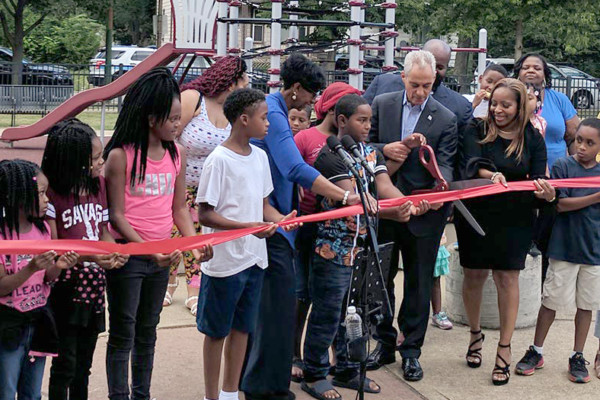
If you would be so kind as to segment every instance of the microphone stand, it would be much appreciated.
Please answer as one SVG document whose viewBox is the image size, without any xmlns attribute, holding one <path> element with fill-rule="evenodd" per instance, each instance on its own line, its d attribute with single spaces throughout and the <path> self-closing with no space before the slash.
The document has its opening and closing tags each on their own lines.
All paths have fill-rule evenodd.
<svg viewBox="0 0 600 400">
<path fill-rule="evenodd" d="M 364 385 L 366 377 L 366 368 L 368 356 L 367 345 L 371 334 L 370 323 L 370 316 L 380 310 L 388 315 L 392 314 L 389 296 L 384 284 L 382 288 L 384 303 L 369 310 L 369 304 L 367 300 L 367 292 L 368 288 L 367 281 L 367 270 L 363 275 L 362 288 L 359 295 L 360 303 L 359 308 L 364 309 L 363 317 L 364 315 L 363 325 L 367 327 L 362 337 L 347 343 L 349 359 L 360 363 L 359 372 L 359 379 L 358 396 L 360 400 L 364 400 Z M 367 202 L 367 198 L 368 188 L 362 184 L 368 185 L 368 179 L 376 180 L 363 168 L 366 180 L 364 183 L 359 174 L 354 175 L 357 181 L 357 188 L 359 192 L 366 224 L 368 241 L 365 247 L 365 254 L 364 258 L 368 259 L 367 254 L 371 251 L 376 262 L 378 272 L 384 283 L 379 247 L 375 229 L 372 223 Z M 365 269 L 368 268 L 368 263 L 365 263 Z"/>
</svg>

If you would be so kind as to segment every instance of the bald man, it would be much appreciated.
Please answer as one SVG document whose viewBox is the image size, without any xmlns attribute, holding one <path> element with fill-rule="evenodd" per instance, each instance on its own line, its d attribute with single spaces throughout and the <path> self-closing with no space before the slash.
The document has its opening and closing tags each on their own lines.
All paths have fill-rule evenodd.
<svg viewBox="0 0 600 400">
<path fill-rule="evenodd" d="M 451 47 L 445 42 L 438 39 L 433 39 L 428 41 L 424 44 L 423 49 L 432 53 L 436 60 L 436 78 L 433 88 L 433 97 L 456 115 L 457 119 L 458 145 L 457 149 L 456 166 L 459 166 L 459 159 L 462 153 L 462 144 L 463 132 L 472 116 L 473 111 L 471 103 L 463 96 L 444 85 L 443 80 L 446 76 L 448 66 L 451 56 Z M 455 168 L 455 178 L 458 178 L 458 168 Z"/>
</svg>

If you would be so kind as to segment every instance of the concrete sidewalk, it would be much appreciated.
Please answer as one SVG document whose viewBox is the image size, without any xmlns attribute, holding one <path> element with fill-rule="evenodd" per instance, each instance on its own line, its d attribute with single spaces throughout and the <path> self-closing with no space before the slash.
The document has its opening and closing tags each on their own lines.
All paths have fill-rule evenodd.
<svg viewBox="0 0 600 400">
<path fill-rule="evenodd" d="M 174 303 L 163 310 L 159 327 L 154 369 L 152 383 L 152 396 L 159 400 L 195 400 L 202 399 L 204 394 L 204 384 L 202 350 L 203 337 L 197 330 L 195 326 L 195 319 L 184 305 L 186 291 L 183 277 L 179 277 L 180 285 L 174 296 Z M 420 400 L 425 399 L 418 392 L 396 376 L 393 370 L 382 369 L 367 375 L 382 386 L 382 392 L 377 395 L 367 395 L 368 398 L 382 400 Z M 100 338 L 97 345 L 89 388 L 89 400 L 102 400 L 107 399 L 107 386 L 105 368 L 105 359 L 107 339 L 107 334 L 103 333 Z M 297 396 L 297 400 L 310 400 L 313 398 L 301 390 L 299 383 L 292 383 L 291 389 Z M 50 365 L 50 359 L 48 359 L 44 378 L 43 393 L 43 398 L 47 399 L 47 389 Z M 344 389 L 338 389 L 344 399 L 349 400 L 355 398 L 356 392 Z"/>
<path fill-rule="evenodd" d="M 546 367 L 531 377 L 513 375 L 508 385 L 497 388 L 490 383 L 499 331 L 485 330 L 486 338 L 483 351 L 483 366 L 477 370 L 468 368 L 464 359 L 469 339 L 467 326 L 457 326 L 448 332 L 432 327 L 428 330 L 421 360 L 425 375 L 422 381 L 409 384 L 402 379 L 400 358 L 397 363 L 368 374 L 382 386 L 382 393 L 377 395 L 368 394 L 366 398 L 382 400 L 454 399 L 458 400 L 495 398 L 502 399 L 599 399 L 600 380 L 594 377 L 589 384 L 574 384 L 567 380 L 567 360 L 572 346 L 573 330 L 572 315 L 565 313 L 559 315 L 549 334 L 545 347 Z M 191 400 L 203 399 L 203 384 L 202 335 L 195 329 L 195 320 L 184 305 L 185 295 L 184 278 L 180 277 L 180 286 L 175 294 L 173 305 L 164 309 L 159 328 L 152 388 L 152 396 L 160 400 Z M 108 398 L 105 369 L 105 357 L 107 334 L 102 334 L 96 350 L 90 385 L 90 400 L 99 400 Z M 534 328 L 516 330 L 513 341 L 513 368 L 532 341 Z M 599 341 L 590 333 L 585 355 L 592 364 Z M 312 399 L 293 382 L 291 388 L 301 400 Z M 340 390 L 344 399 L 349 400 L 355 398 L 356 392 Z M 402 273 L 397 276 L 397 298 L 401 298 Z M 43 392 L 46 397 L 50 362 L 47 364 Z M 591 364 L 589 372 L 594 372 Z"/>
<path fill-rule="evenodd" d="M 382 385 L 382 394 L 366 396 L 371 399 L 390 400 L 402 399 L 407 400 L 423 398 L 464 400 L 489 398 L 510 399 L 542 399 L 546 400 L 570 398 L 583 400 L 600 398 L 600 380 L 594 377 L 589 384 L 574 384 L 567 380 L 567 359 L 572 348 L 573 338 L 573 313 L 560 313 L 551 329 L 544 349 L 546 366 L 532 377 L 512 376 L 509 384 L 503 387 L 494 387 L 491 382 L 491 374 L 499 331 L 485 329 L 486 339 L 483 350 L 483 366 L 477 370 L 468 368 L 464 359 L 469 339 L 468 329 L 464 326 L 456 326 L 452 331 L 443 331 L 432 327 L 428 330 L 421 360 L 425 375 L 422 381 L 409 384 L 403 381 L 399 362 L 368 375 Z M 203 389 L 202 337 L 195 327 L 195 320 L 184 306 L 185 290 L 181 277 L 181 286 L 176 292 L 174 304 L 163 311 L 159 328 L 153 384 L 153 395 L 159 400 L 184 399 L 202 399 Z M 104 363 L 107 338 L 105 334 L 99 340 L 90 381 L 90 400 L 98 400 L 108 398 Z M 46 138 L 42 137 L 14 143 L 12 149 L 7 143 L 0 143 L 0 159 L 11 158 L 23 158 L 40 163 Z M 534 328 L 516 330 L 512 343 L 513 355 L 513 368 L 533 339 Z M 590 330 L 585 356 L 592 364 L 588 368 L 593 373 L 593 362 L 598 345 Z M 402 299 L 402 273 L 396 277 L 396 299 Z M 300 400 L 311 398 L 301 391 L 298 384 L 292 384 L 292 388 Z M 353 398 L 356 393 L 341 390 L 345 400 Z M 44 393 L 47 393 L 49 362 L 44 381 Z M 455 237 L 448 231 L 448 243 L 455 242 Z"/>
</svg>

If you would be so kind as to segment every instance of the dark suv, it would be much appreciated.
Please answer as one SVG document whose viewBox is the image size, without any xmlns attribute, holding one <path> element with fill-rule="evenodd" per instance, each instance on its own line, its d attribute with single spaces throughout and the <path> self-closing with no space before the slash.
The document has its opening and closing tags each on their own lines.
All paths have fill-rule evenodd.
<svg viewBox="0 0 600 400">
<path fill-rule="evenodd" d="M 22 85 L 52 85 L 73 86 L 73 81 L 72 76 L 67 68 L 59 65 L 51 64 L 34 64 L 26 58 L 22 59 Z M 13 65 L 12 58 L 13 54 L 12 50 L 5 47 L 0 47 L 0 84 L 5 85 L 9 85 L 12 83 L 11 78 Z"/>
</svg>

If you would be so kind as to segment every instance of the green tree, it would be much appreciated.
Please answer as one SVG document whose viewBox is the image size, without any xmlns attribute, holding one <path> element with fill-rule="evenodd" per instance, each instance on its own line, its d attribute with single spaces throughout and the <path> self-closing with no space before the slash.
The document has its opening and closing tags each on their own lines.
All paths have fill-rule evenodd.
<svg viewBox="0 0 600 400">
<path fill-rule="evenodd" d="M 29 55 L 34 61 L 41 62 L 84 64 L 89 60 L 101 45 L 104 27 L 84 14 L 79 14 L 61 18 L 50 16 L 24 39 L 25 53 Z M 25 19 L 37 18 L 36 14 Z"/>
<path fill-rule="evenodd" d="M 48 14 L 51 6 L 48 0 L 0 0 L 0 21 L 5 39 L 13 51 L 12 84 L 20 84 L 22 77 L 22 62 L 24 55 L 24 38 L 36 28 L 41 23 Z M 27 9 L 31 9 L 40 11 L 38 18 L 28 25 L 25 24 L 25 13 Z"/>
<path fill-rule="evenodd" d="M 489 56 L 511 56 L 518 59 L 526 51 L 538 51 L 556 61 L 577 60 L 579 64 L 591 64 L 593 59 L 598 57 L 600 46 L 600 10 L 597 5 L 597 0 L 580 0 L 576 2 L 568 2 L 561 0 L 498 0 L 494 2 L 484 2 L 476 0 L 405 0 L 399 3 L 397 11 L 397 20 L 398 26 L 415 34 L 421 42 L 428 38 L 453 33 L 458 34 L 458 43 L 460 47 L 471 47 L 476 45 L 479 28 L 488 29 L 488 42 Z M 471 72 L 472 65 L 468 61 L 468 53 L 458 53 L 456 61 L 455 73 L 465 75 Z"/>
<path fill-rule="evenodd" d="M 115 0 L 115 17 L 114 21 L 115 27 L 115 39 L 126 44 L 133 44 L 143 46 L 156 43 L 153 31 L 152 17 L 156 12 L 156 0 Z"/>
<path fill-rule="evenodd" d="M 154 14 L 156 14 L 156 0 L 114 0 L 114 35 L 115 41 L 128 45 L 130 44 L 144 46 L 155 42 L 153 31 L 152 19 Z M 108 16 L 109 0 L 72 0 L 93 19 L 101 23 L 106 25 Z"/>
</svg>

